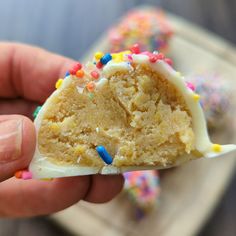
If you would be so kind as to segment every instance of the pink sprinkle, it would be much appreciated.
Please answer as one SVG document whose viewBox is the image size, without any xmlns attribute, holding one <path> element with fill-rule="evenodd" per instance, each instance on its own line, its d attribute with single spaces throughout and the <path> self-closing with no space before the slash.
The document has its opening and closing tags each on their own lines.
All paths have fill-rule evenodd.
<svg viewBox="0 0 236 236">
<path fill-rule="evenodd" d="M 76 74 L 76 70 L 74 69 L 70 69 L 69 71 L 71 75 L 75 75 Z"/>
<path fill-rule="evenodd" d="M 128 56 L 127 54 L 128 60 L 132 61 L 133 60 L 132 55 L 128 54 Z"/>
<path fill-rule="evenodd" d="M 73 69 L 76 71 L 80 70 L 81 68 L 82 70 L 82 64 L 78 62 L 77 64 L 73 66 Z"/>
<path fill-rule="evenodd" d="M 99 74 L 97 71 L 93 71 L 92 70 L 91 75 L 94 79 L 98 79 L 100 75 Z"/>
<path fill-rule="evenodd" d="M 32 173 L 29 171 L 23 171 L 22 175 L 22 179 L 25 180 L 33 179 L 32 178 Z"/>
<path fill-rule="evenodd" d="M 158 60 L 163 60 L 165 57 L 163 53 L 160 53 L 156 55 Z"/>
<path fill-rule="evenodd" d="M 192 83 L 188 82 L 186 82 L 188 88 L 192 90 L 193 91 L 195 91 L 195 87 Z"/>
<path fill-rule="evenodd" d="M 140 52 L 140 49 L 139 44 L 134 44 L 130 49 L 132 53 L 137 54 L 141 53 Z"/>
<path fill-rule="evenodd" d="M 173 61 L 169 58 L 165 58 L 164 61 L 171 66 L 173 66 Z"/>
<path fill-rule="evenodd" d="M 157 55 L 153 54 L 149 56 L 149 60 L 151 63 L 155 63 L 156 62 L 158 58 L 157 59 Z"/>
</svg>

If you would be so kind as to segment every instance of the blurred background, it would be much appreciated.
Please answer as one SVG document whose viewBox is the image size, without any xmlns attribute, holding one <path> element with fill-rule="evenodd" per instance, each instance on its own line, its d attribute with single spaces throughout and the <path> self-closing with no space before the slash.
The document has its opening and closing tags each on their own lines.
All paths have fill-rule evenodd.
<svg viewBox="0 0 236 236">
<path fill-rule="evenodd" d="M 235 28 L 236 20 L 236 0 L 149 0 L 145 1 L 137 0 L 53 0 L 36 0 L 32 1 L 28 0 L 0 0 L 0 41 L 16 41 L 36 45 L 57 53 L 76 59 L 81 58 L 89 49 L 93 43 L 127 11 L 133 7 L 143 4 L 150 4 L 161 7 L 170 12 L 183 17 L 188 21 L 195 23 L 217 34 L 231 43 L 236 45 L 236 32 Z M 199 236 L 236 235 L 236 178 L 234 177 L 220 204 L 216 209 L 213 215 L 202 230 Z M 30 235 L 34 236 L 43 235 L 47 236 L 62 235 L 71 235 L 44 217 L 39 218 L 14 220 L 5 219 L 0 221 L 0 236 L 8 236 L 12 235 L 17 236 Z"/>
</svg>

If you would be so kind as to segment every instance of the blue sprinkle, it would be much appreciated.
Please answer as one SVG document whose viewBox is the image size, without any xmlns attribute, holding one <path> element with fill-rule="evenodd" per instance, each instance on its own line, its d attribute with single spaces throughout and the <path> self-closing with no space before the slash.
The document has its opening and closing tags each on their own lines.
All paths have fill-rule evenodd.
<svg viewBox="0 0 236 236">
<path fill-rule="evenodd" d="M 106 164 L 111 164 L 113 161 L 112 157 L 110 155 L 107 151 L 104 146 L 97 146 L 96 148 L 96 152 L 97 151 L 99 155 Z"/>
<path fill-rule="evenodd" d="M 69 76 L 70 74 L 68 70 L 65 75 L 65 77 Z"/>
<path fill-rule="evenodd" d="M 111 54 L 108 53 L 104 55 L 100 60 L 100 61 L 103 65 L 107 64 L 111 59 L 112 61 L 112 57 Z"/>
</svg>

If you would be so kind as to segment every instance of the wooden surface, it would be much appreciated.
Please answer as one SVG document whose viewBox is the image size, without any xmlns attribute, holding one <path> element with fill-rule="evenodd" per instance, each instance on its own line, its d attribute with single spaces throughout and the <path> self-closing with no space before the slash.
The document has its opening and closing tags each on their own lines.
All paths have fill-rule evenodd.
<svg viewBox="0 0 236 236">
<path fill-rule="evenodd" d="M 27 0 L 0 0 L 0 40 L 10 40 L 23 42 L 37 45 L 58 53 L 75 58 L 81 57 L 104 30 L 111 25 L 127 10 L 144 1 L 136 0 L 123 1 L 121 0 L 70 0 L 66 1 L 62 0 L 37 0 L 33 1 Z M 235 18 L 235 0 L 159 0 L 147 0 L 146 3 L 151 3 L 160 4 L 170 11 L 183 16 L 190 21 L 195 22 L 211 30 L 236 43 Z M 235 202 L 236 196 L 236 176 L 231 186 L 212 218 L 204 229 L 200 234 L 202 236 L 218 236 L 223 235 L 232 236 L 236 235 L 236 206 Z M 30 235 L 34 236 L 43 235 L 47 236 L 66 235 L 70 235 L 69 233 L 51 223 L 45 218 L 37 218 L 33 219 L 11 220 L 0 220 L 0 236 L 21 236 Z M 187 35 L 186 41 L 191 40 L 199 41 L 201 38 L 198 34 L 193 36 Z M 218 53 L 219 57 L 233 58 L 235 53 L 225 54 L 223 49 L 223 53 Z M 106 12 L 105 20 L 101 12 L 105 8 L 110 10 Z M 216 69 L 219 71 L 222 69 L 221 63 Z M 87 12 L 91 12 L 91 8 L 95 10 L 88 16 Z M 209 39 L 208 47 L 213 45 Z M 215 49 L 220 51 L 221 46 Z M 227 77 L 231 74 L 226 71 Z"/>
<path fill-rule="evenodd" d="M 80 203 L 66 210 L 54 215 L 52 218 L 59 222 L 73 232 L 84 235 L 93 235 L 100 232 L 104 235 L 132 235 L 144 235 L 148 236 L 155 235 L 165 236 L 178 235 L 194 235 L 198 233 L 218 202 L 221 198 L 235 169 L 236 159 L 234 153 L 224 158 L 220 158 L 212 160 L 206 159 L 192 162 L 175 169 L 162 178 L 162 187 L 161 202 L 157 213 L 153 213 L 142 221 L 138 223 L 132 220 L 129 206 L 126 200 L 121 196 L 108 204 L 94 205 L 87 203 Z M 176 32 L 174 37 L 170 44 L 170 54 L 176 63 L 176 68 L 186 74 L 192 73 L 192 71 L 206 71 L 219 72 L 228 80 L 232 87 L 236 88 L 236 82 L 233 78 L 236 73 L 235 49 L 230 45 L 225 43 L 220 39 L 208 34 L 202 30 L 172 16 L 169 16 Z M 214 134 L 213 140 L 218 143 L 236 142 L 236 129 L 235 124 L 230 124 L 228 129 Z M 107 43 L 103 38 L 91 51 L 88 56 L 99 49 L 104 48 Z M 76 218 L 79 223 L 73 221 L 72 218 Z M 109 219 L 115 213 L 115 218 Z"/>
</svg>

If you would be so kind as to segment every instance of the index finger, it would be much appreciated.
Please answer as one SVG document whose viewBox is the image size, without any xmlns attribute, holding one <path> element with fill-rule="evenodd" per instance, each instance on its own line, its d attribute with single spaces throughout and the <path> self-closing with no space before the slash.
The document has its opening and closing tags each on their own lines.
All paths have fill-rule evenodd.
<svg viewBox="0 0 236 236">
<path fill-rule="evenodd" d="M 67 69 L 75 62 L 68 58 L 57 55 L 46 51 L 42 49 L 22 44 L 12 43 L 0 43 L 0 71 L 1 69 L 0 78 L 0 97 L 6 98 L 10 98 L 23 97 L 30 100 L 42 103 L 53 92 L 55 88 L 54 86 L 57 79 L 65 74 Z"/>
</svg>

